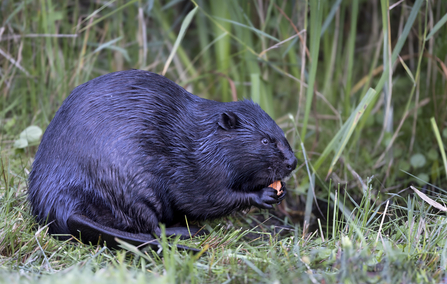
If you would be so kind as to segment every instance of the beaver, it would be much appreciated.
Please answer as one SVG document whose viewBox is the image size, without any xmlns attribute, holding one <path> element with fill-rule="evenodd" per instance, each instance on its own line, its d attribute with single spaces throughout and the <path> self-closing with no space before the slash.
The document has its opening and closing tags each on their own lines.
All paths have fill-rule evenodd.
<svg viewBox="0 0 447 284">
<path fill-rule="evenodd" d="M 166 224 L 166 235 L 180 235 L 187 238 L 190 232 L 184 227 L 168 227 L 185 220 L 201 220 L 218 218 L 252 206 L 269 209 L 283 200 L 287 191 L 283 181 L 282 186 L 283 191 L 280 195 L 268 184 L 288 177 L 295 168 L 297 160 L 281 128 L 256 104 L 250 100 L 224 103 L 201 98 L 192 94 L 163 76 L 140 70 L 128 70 L 103 75 L 76 87 L 63 103 L 45 131 L 34 160 L 29 178 L 29 200 L 33 213 L 40 224 L 48 224 L 50 234 L 65 234 L 59 238 L 67 238 L 71 235 L 81 238 L 84 243 L 106 242 L 109 247 L 117 247 L 116 237 L 137 245 L 152 241 L 157 244 L 155 237 L 161 234 L 160 223 Z"/>
</svg>

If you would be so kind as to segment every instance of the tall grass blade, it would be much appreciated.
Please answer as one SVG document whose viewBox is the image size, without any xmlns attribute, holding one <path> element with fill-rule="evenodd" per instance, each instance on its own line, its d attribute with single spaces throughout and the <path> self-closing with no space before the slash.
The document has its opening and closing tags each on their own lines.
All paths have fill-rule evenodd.
<svg viewBox="0 0 447 284">
<path fill-rule="evenodd" d="M 156 1 L 152 10 L 151 15 L 156 18 L 163 31 L 165 32 L 171 42 L 175 42 L 178 38 L 178 34 L 175 34 L 173 30 L 171 18 L 166 17 L 159 7 L 160 2 Z M 185 50 L 184 50 L 180 44 L 177 49 L 176 54 L 180 60 L 181 63 L 185 66 L 190 66 L 191 62 Z M 187 70 L 189 70 L 189 75 L 193 77 L 197 77 L 198 73 L 194 66 L 193 66 Z M 197 8 L 197 4 L 192 1 Z M 181 76 L 184 73 L 180 73 Z M 185 77 L 180 79 L 186 79 Z"/>
<path fill-rule="evenodd" d="M 341 139 L 335 152 L 336 153 L 330 165 L 327 176 L 330 175 L 336 162 L 340 156 L 350 138 L 360 119 L 371 102 L 376 96 L 377 92 L 370 88 L 364 98 L 351 115 L 346 123 L 347 127 L 345 132 L 342 134 Z"/>
<path fill-rule="evenodd" d="M 352 1 L 352 6 L 351 21 L 350 30 L 347 49 L 347 62 L 345 94 L 344 103 L 344 113 L 346 118 L 350 114 L 351 110 L 350 96 L 352 85 L 352 81 L 354 62 L 355 44 L 357 28 L 357 24 L 359 1 L 357 0 Z"/>
<path fill-rule="evenodd" d="M 433 116 L 430 120 L 433 128 L 434 133 L 438 143 L 439 149 L 440 150 L 443 161 L 445 172 L 446 170 L 446 179 L 447 177 L 447 162 L 446 155 L 443 142 L 438 128 L 435 120 Z"/>
<path fill-rule="evenodd" d="M 193 18 L 193 17 L 198 9 L 198 7 L 195 7 L 194 9 L 189 12 L 182 23 L 180 31 L 169 56 L 166 62 L 163 70 L 162 73 L 163 77 L 165 75 L 170 64 L 182 40 L 185 34 L 187 29 L 191 22 Z"/>
<path fill-rule="evenodd" d="M 260 104 L 261 104 L 261 100 L 260 96 L 261 90 L 260 83 L 261 85 L 260 78 L 260 74 L 258 73 L 254 74 L 250 74 L 251 88 L 251 98 L 255 103 Z"/>
<path fill-rule="evenodd" d="M 424 0 L 416 0 L 416 1 L 411 11 L 407 21 L 401 35 L 398 40 L 394 49 L 392 53 L 391 60 L 391 62 L 395 62 L 406 40 L 416 18 L 422 4 L 423 4 Z M 385 66 L 385 70 L 376 86 L 375 91 L 380 92 L 381 91 L 384 85 L 390 71 L 389 66 Z"/>
<path fill-rule="evenodd" d="M 306 93 L 306 99 L 305 110 L 301 135 L 303 142 L 306 138 L 307 126 L 309 118 L 313 95 L 318 62 L 318 58 L 320 46 L 320 40 L 321 28 L 322 16 L 324 8 L 323 6 L 326 1 L 311 0 L 310 3 L 310 50 L 311 58 L 309 75 L 307 92 Z"/>
<path fill-rule="evenodd" d="M 398 57 L 402 65 L 410 78 L 414 85 L 416 84 L 416 82 L 412 73 L 410 69 L 406 64 L 403 59 L 400 56 Z"/>
<path fill-rule="evenodd" d="M 322 36 L 331 23 L 337 11 L 338 10 L 339 10 L 342 0 L 337 0 L 333 5 L 331 8 L 331 9 L 322 26 L 320 36 Z"/>
<path fill-rule="evenodd" d="M 245 25 L 235 21 L 219 17 L 213 17 L 216 19 L 220 21 L 221 21 L 233 24 L 233 25 L 245 28 L 250 30 L 254 32 L 260 36 L 263 36 L 273 40 L 277 42 L 280 42 L 280 40 L 260 30 L 250 26 Z"/>
<path fill-rule="evenodd" d="M 327 176 L 329 176 L 332 171 L 333 167 L 340 156 L 359 121 L 368 106 L 378 93 L 374 90 L 370 88 L 364 97 L 355 110 L 339 131 L 334 137 L 325 149 L 317 161 L 314 165 L 315 172 L 320 167 L 331 151 L 335 151 L 335 155 L 330 165 Z"/>
<path fill-rule="evenodd" d="M 224 21 L 216 20 L 216 17 L 223 18 L 228 18 L 236 16 L 231 14 L 230 13 L 230 8 L 235 5 L 228 5 L 228 1 L 208 1 L 213 15 L 208 17 L 214 22 L 213 29 L 215 37 L 222 35 L 220 34 L 227 32 L 230 36 L 231 34 L 232 27 L 230 23 Z M 230 47 L 231 41 L 230 37 L 225 37 L 220 40 L 214 45 L 215 49 L 215 59 L 217 62 L 217 71 L 227 75 L 229 74 L 231 63 L 231 59 L 230 54 L 231 52 Z M 224 78 L 219 79 L 219 85 L 221 96 L 221 101 L 231 101 L 231 96 L 229 90 L 229 82 Z"/>
<path fill-rule="evenodd" d="M 447 21 L 447 14 L 445 14 L 441 19 L 433 28 L 427 36 L 425 40 L 426 41 L 427 41 L 442 27 Z"/>
<path fill-rule="evenodd" d="M 209 56 L 209 52 L 207 52 L 214 44 L 229 34 L 226 32 L 223 33 L 205 46 L 204 46 L 197 56 L 195 56 L 189 65 L 185 68 L 184 73 L 186 73 L 190 68 L 194 68 L 193 67 L 196 62 L 201 56 L 205 57 L 205 62 L 209 63 L 208 59 L 206 58 Z"/>
<path fill-rule="evenodd" d="M 191 62 L 193 65 L 197 57 L 204 55 L 201 61 L 203 66 L 207 67 L 212 64 L 212 56 L 211 52 L 206 52 L 209 48 L 223 36 L 224 36 L 228 33 L 224 33 L 219 36 L 210 43 L 210 33 L 211 27 L 207 21 L 205 13 L 199 13 L 195 18 L 200 46 L 201 52 Z M 205 0 L 198 0 L 197 3 L 199 7 L 204 6 Z M 188 70 L 190 65 L 184 69 Z"/>
<path fill-rule="evenodd" d="M 312 173 L 310 179 L 309 187 L 307 193 L 305 209 L 305 214 L 303 230 L 306 233 L 310 224 L 310 219 L 312 211 L 312 204 L 315 197 L 314 196 L 315 190 L 314 186 L 315 182 L 315 173 Z"/>
<path fill-rule="evenodd" d="M 128 53 L 126 49 L 116 46 L 114 44 L 124 38 L 122 36 L 115 39 L 114 39 L 102 44 L 95 49 L 90 55 L 97 53 L 104 49 L 108 49 L 115 50 L 121 53 L 125 59 L 129 62 L 131 61 L 131 60 Z"/>
<path fill-rule="evenodd" d="M 425 0 L 416 0 L 411 10 L 410 14 L 402 32 L 395 46 L 391 56 L 391 62 L 395 62 L 401 50 L 416 19 L 418 14 L 421 7 Z M 389 64 L 384 67 L 384 71 L 381 76 L 379 81 L 374 89 L 377 93 L 381 92 L 388 78 L 388 75 L 390 71 L 390 65 L 393 64 Z M 362 130 L 366 122 L 366 118 L 369 117 L 370 112 L 372 111 L 372 107 L 369 107 L 366 111 L 363 119 L 359 126 L 359 130 Z M 372 104 L 373 106 L 376 102 L 376 98 Z M 386 14 L 381 16 L 386 17 Z"/>
</svg>

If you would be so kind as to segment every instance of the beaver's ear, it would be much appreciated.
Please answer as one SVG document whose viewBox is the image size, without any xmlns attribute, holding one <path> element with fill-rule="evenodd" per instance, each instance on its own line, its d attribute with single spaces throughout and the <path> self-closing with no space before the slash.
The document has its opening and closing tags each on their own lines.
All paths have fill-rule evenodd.
<svg viewBox="0 0 447 284">
<path fill-rule="evenodd" d="M 237 128 L 236 127 L 238 118 L 236 114 L 232 112 L 228 111 L 228 112 L 221 113 L 218 121 L 218 125 L 223 129 L 228 131 L 228 130 Z"/>
</svg>

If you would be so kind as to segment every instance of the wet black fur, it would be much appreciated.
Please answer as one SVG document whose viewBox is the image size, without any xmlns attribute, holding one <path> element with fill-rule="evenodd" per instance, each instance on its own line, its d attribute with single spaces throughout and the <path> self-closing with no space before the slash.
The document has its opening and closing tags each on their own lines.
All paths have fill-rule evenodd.
<svg viewBox="0 0 447 284">
<path fill-rule="evenodd" d="M 200 220 L 220 217 L 253 206 L 268 208 L 282 200 L 285 193 L 278 197 L 274 189 L 267 187 L 270 183 L 288 176 L 296 166 L 296 159 L 281 129 L 259 106 L 249 100 L 224 103 L 199 98 L 162 76 L 153 73 L 137 70 L 131 70 L 104 75 L 77 87 L 64 102 L 47 128 L 38 150 L 29 179 L 29 198 L 33 213 L 42 225 L 50 221 L 49 229 L 52 234 L 73 234 L 73 228 L 69 228 L 66 221 L 73 215 L 84 216 L 102 226 L 132 233 L 160 234 L 159 222 L 168 226 L 184 220 L 185 215 L 191 220 Z"/>
</svg>

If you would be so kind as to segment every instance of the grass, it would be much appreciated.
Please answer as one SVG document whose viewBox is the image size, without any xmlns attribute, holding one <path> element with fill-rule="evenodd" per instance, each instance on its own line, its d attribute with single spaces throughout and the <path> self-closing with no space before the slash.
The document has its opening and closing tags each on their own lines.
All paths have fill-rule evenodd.
<svg viewBox="0 0 447 284">
<path fill-rule="evenodd" d="M 442 208 L 446 200 L 446 104 L 447 4 L 443 1 L 372 1 L 290 1 L 218 1 L 61 1 L 6 1 L 0 5 L 0 282 L 114 282 L 121 283 L 134 282 L 249 283 L 253 282 L 286 283 L 444 283 L 447 275 L 447 225 Z M 285 204 L 270 212 L 257 210 L 203 223 L 211 233 L 207 236 L 184 241 L 169 240 L 207 250 L 200 258 L 168 247 L 165 239 L 161 240 L 165 250 L 159 255 L 126 245 L 119 251 L 111 251 L 106 248 L 57 241 L 32 219 L 26 199 L 27 177 L 39 142 L 30 139 L 28 146 L 18 149 L 13 146 L 21 132 L 33 124 L 44 130 L 63 100 L 75 86 L 103 74 L 131 67 L 161 73 L 199 96 L 222 101 L 250 98 L 259 103 L 282 127 L 302 163 L 289 182 L 289 195 Z M 420 190 L 415 195 L 410 185 Z"/>
</svg>

